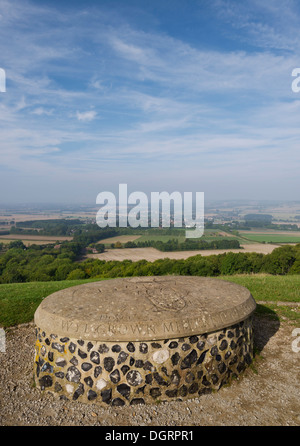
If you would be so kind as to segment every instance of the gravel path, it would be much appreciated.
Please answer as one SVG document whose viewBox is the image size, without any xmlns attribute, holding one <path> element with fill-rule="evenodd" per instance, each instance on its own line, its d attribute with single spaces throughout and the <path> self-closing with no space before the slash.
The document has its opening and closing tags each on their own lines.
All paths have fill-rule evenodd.
<svg viewBox="0 0 300 446">
<path fill-rule="evenodd" d="M 183 402 L 177 401 L 148 406 L 103 408 L 96 405 L 87 405 L 76 402 L 60 400 L 48 393 L 43 394 L 33 386 L 34 326 L 29 324 L 9 329 L 6 334 L 6 353 L 0 353 L 0 425 L 5 426 L 43 425 L 58 426 L 74 425 L 135 426 L 206 426 L 210 425 L 219 426 L 225 425 L 260 426 L 288 425 L 295 426 L 300 424 L 300 385 L 299 366 L 300 352 L 293 351 L 292 343 L 295 339 L 292 334 L 295 327 L 287 321 L 279 322 L 260 317 L 255 317 L 255 342 L 259 352 L 252 367 L 248 369 L 240 379 L 212 394 L 202 396 L 196 399 Z"/>
</svg>

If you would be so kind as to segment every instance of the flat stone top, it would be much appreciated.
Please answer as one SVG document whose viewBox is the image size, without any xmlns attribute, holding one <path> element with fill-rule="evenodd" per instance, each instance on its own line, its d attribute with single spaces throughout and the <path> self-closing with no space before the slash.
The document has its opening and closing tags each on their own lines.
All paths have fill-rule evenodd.
<svg viewBox="0 0 300 446">
<path fill-rule="evenodd" d="M 206 333 L 227 327 L 247 318 L 254 311 L 256 304 L 249 290 L 239 285 L 218 279 L 190 276 L 154 276 L 145 277 L 121 278 L 89 283 L 65 289 L 51 294 L 42 301 L 35 314 L 35 324 L 46 332 L 80 339 L 106 341 L 129 341 L 158 340 L 182 337 Z"/>
</svg>

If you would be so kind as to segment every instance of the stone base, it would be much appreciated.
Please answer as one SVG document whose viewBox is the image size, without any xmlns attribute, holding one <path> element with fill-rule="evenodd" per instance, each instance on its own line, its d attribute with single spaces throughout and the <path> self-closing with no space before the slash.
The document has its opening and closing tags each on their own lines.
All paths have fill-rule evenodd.
<svg viewBox="0 0 300 446">
<path fill-rule="evenodd" d="M 252 316 L 245 320 L 229 327 L 205 334 L 159 341 L 111 342 L 103 342 L 85 339 L 77 339 L 58 336 L 54 333 L 46 333 L 40 328 L 36 328 L 36 352 L 34 374 L 36 384 L 40 389 L 57 393 L 61 398 L 115 406 L 155 403 L 177 399 L 184 400 L 217 390 L 224 384 L 240 374 L 252 362 L 253 354 Z"/>
</svg>

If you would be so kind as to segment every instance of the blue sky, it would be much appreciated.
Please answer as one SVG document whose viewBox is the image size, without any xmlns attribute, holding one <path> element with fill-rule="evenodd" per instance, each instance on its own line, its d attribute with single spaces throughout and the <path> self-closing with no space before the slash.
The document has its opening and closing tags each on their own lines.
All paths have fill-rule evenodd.
<svg viewBox="0 0 300 446">
<path fill-rule="evenodd" d="M 6 72 L 6 93 L 0 93 L 0 202 L 38 202 L 95 203 L 97 194 L 102 191 L 117 192 L 119 183 L 128 183 L 128 192 L 175 191 L 203 191 L 206 200 L 223 199 L 264 199 L 299 200 L 300 178 L 300 94 L 292 91 L 292 70 L 300 65 L 300 3 L 292 0 L 277 0 L 244 2 L 228 0 L 126 0 L 54 1 L 0 0 L 0 67 Z"/>
</svg>

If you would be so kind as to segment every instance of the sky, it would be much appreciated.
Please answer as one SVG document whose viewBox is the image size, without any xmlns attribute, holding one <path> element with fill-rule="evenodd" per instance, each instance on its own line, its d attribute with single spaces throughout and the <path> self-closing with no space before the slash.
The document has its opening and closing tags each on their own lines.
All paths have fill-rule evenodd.
<svg viewBox="0 0 300 446">
<path fill-rule="evenodd" d="M 128 192 L 141 191 L 147 194 L 158 191 L 203 192 L 206 200 L 298 200 L 300 187 L 300 92 L 292 91 L 292 71 L 300 65 L 300 3 L 296 0 L 241 1 L 235 0 L 50 0 L 0 0 L 0 67 L 5 74 L 5 91 L 0 92 L 0 203 L 95 203 L 99 192 L 110 191 L 117 195 L 119 184 L 128 184 Z"/>
</svg>

